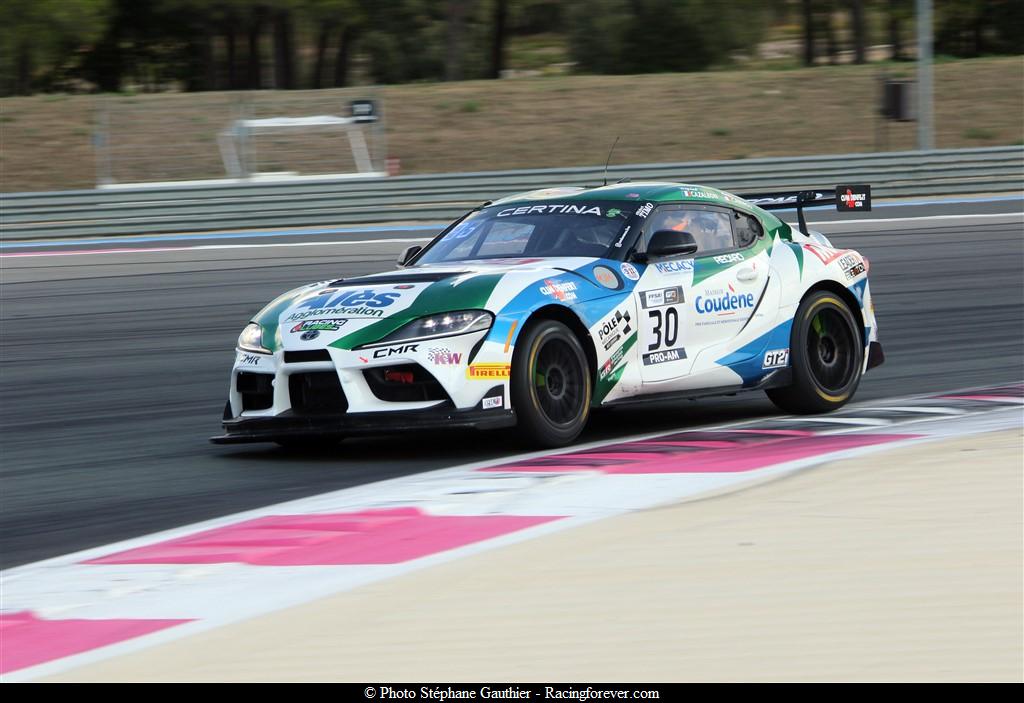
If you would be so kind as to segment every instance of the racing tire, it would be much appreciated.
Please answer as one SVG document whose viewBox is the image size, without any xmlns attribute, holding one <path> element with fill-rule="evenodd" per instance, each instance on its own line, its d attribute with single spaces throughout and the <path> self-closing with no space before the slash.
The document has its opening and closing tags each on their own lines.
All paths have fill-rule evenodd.
<svg viewBox="0 0 1024 703">
<path fill-rule="evenodd" d="M 579 340 L 564 324 L 553 320 L 543 320 L 526 328 L 516 346 L 512 364 L 510 385 L 512 402 L 523 438 L 531 445 L 546 447 L 564 446 L 577 438 L 587 423 L 593 391 L 593 380 L 584 350 Z"/>
<path fill-rule="evenodd" d="M 855 317 L 848 305 L 839 295 L 829 291 L 816 291 L 802 301 L 793 320 L 790 347 L 793 383 L 788 386 L 766 390 L 768 397 L 779 409 L 796 414 L 812 414 L 828 412 L 843 406 L 852 398 L 860 382 L 864 358 L 863 338 Z"/>
</svg>

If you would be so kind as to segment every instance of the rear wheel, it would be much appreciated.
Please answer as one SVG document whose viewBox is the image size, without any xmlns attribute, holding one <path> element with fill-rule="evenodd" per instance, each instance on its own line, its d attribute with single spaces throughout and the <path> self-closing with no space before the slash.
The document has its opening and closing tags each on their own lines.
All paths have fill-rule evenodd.
<svg viewBox="0 0 1024 703">
<path fill-rule="evenodd" d="M 807 297 L 801 304 L 794 318 L 791 336 L 790 354 L 793 371 L 793 384 L 787 387 L 768 390 L 767 395 L 777 407 L 789 412 L 805 414 L 826 412 L 841 407 L 852 397 L 860 381 L 864 350 L 861 333 L 851 309 L 840 297 L 830 291 L 819 291 Z"/>
<path fill-rule="evenodd" d="M 526 329 L 517 345 L 512 364 L 511 395 L 520 429 L 531 444 L 549 447 L 561 446 L 572 442 L 582 431 L 588 419 L 592 394 L 592 380 L 585 353 L 578 339 L 564 324 L 551 320 L 544 320 Z"/>
</svg>

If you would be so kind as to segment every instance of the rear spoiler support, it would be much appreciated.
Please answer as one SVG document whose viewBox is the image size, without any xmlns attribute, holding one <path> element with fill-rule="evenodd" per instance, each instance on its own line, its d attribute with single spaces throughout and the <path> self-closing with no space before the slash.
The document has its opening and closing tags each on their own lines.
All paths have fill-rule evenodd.
<svg viewBox="0 0 1024 703">
<path fill-rule="evenodd" d="M 743 199 L 765 210 L 775 210 L 796 209 L 800 230 L 806 233 L 807 227 L 803 211 L 805 207 L 821 207 L 835 204 L 837 211 L 871 211 L 871 186 L 866 184 L 861 185 L 838 185 L 832 190 L 810 190 L 740 195 Z"/>
</svg>

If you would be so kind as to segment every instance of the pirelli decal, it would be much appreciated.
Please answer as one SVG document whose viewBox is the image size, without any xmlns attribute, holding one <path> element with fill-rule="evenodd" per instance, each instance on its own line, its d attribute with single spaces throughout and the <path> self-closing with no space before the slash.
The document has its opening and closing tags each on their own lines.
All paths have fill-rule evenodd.
<svg viewBox="0 0 1024 703">
<path fill-rule="evenodd" d="M 467 379 L 506 379 L 510 378 L 510 373 L 511 365 L 506 363 L 484 363 L 470 365 L 466 371 L 466 375 Z"/>
</svg>

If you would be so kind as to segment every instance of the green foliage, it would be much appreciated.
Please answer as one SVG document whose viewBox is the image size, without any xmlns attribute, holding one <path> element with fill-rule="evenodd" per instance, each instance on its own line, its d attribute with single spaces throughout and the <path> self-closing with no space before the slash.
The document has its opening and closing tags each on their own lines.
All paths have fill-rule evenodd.
<svg viewBox="0 0 1024 703">
<path fill-rule="evenodd" d="M 70 69 L 76 64 L 78 52 L 97 38 L 109 21 L 111 2 L 107 0 L 3 0 L 0 4 L 0 94 L 16 94 L 66 87 Z"/>
<path fill-rule="evenodd" d="M 711 0 L 575 0 L 569 9 L 570 52 L 582 70 L 600 73 L 631 73 L 703 70 L 713 65 L 727 62 L 733 53 L 752 53 L 762 37 L 769 7 L 756 0 L 733 0 L 727 3 Z"/>
<path fill-rule="evenodd" d="M 1019 0 L 935 0 L 935 51 L 958 57 L 972 57 L 995 53 L 1017 54 L 1024 53 L 1024 3 Z"/>
</svg>

